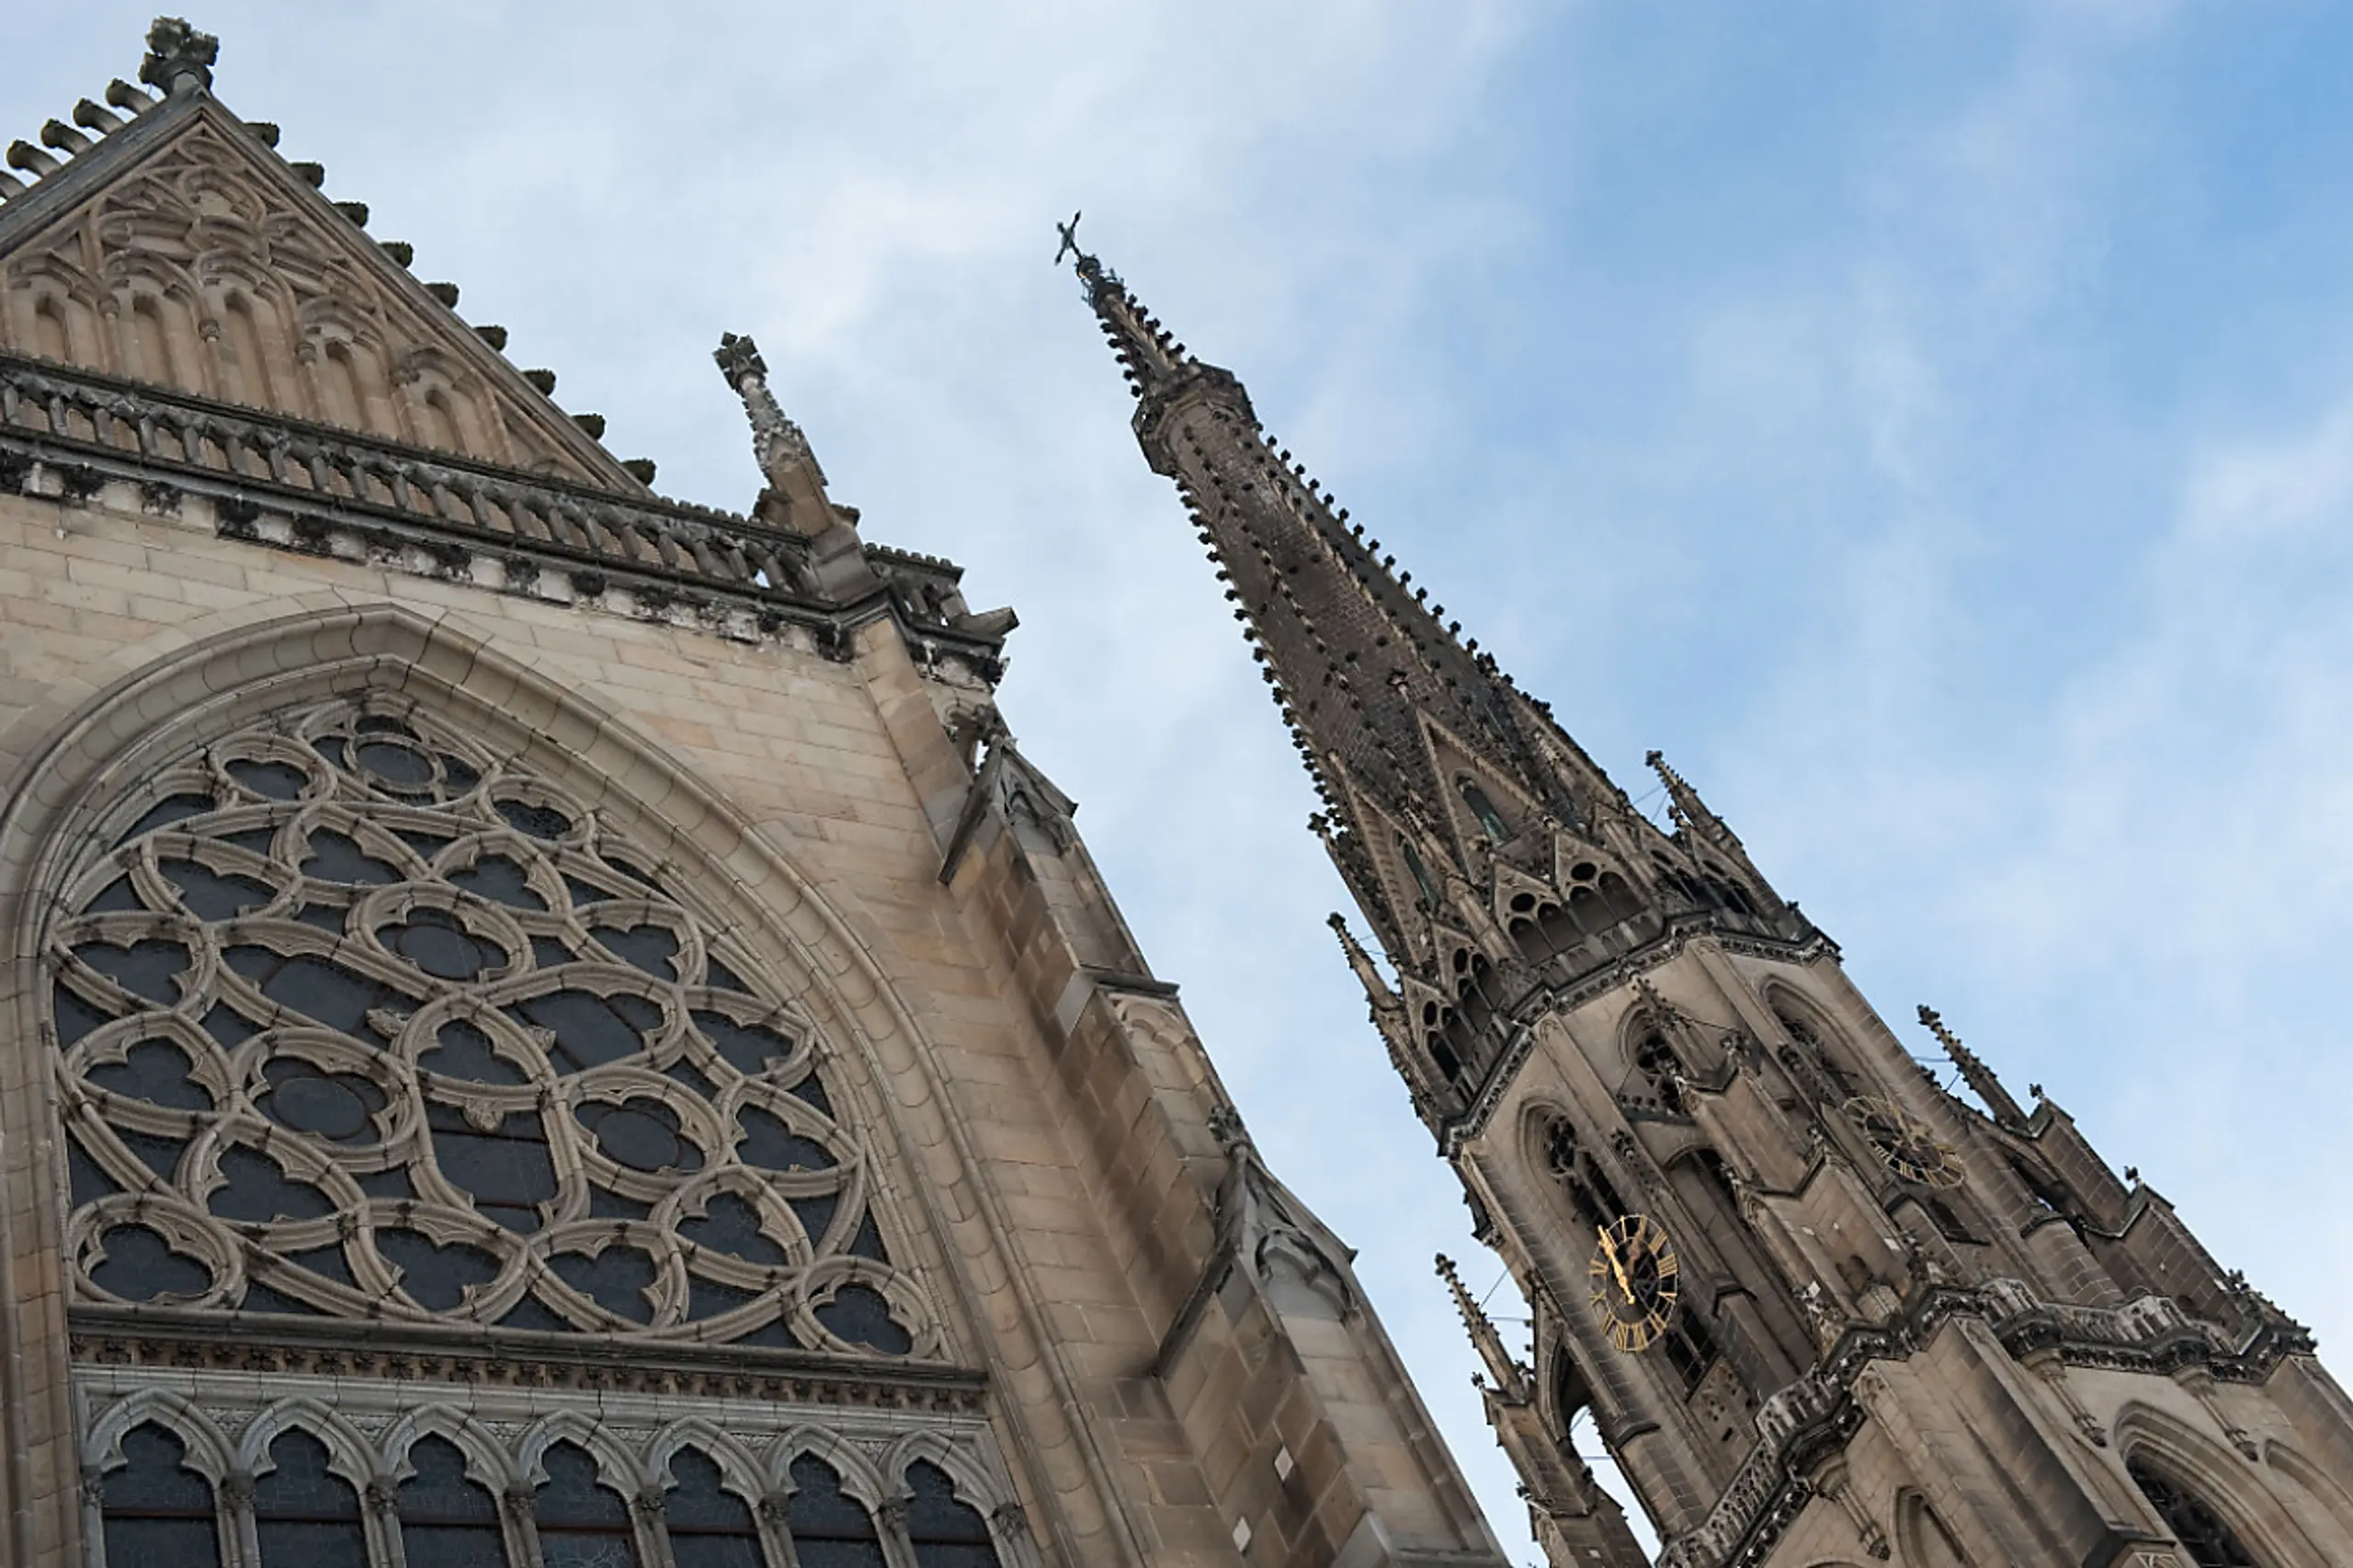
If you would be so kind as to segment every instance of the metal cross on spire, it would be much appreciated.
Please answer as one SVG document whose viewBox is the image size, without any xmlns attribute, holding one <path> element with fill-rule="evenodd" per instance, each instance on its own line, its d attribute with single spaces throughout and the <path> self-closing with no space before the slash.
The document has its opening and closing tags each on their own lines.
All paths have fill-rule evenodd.
<svg viewBox="0 0 2353 1568">
<path fill-rule="evenodd" d="M 1065 256 L 1085 256 L 1076 238 L 1076 229 L 1084 212 L 1074 210 L 1072 219 L 1066 222 L 1055 224 L 1061 238 L 1061 244 L 1052 264 L 1059 267 Z"/>
</svg>

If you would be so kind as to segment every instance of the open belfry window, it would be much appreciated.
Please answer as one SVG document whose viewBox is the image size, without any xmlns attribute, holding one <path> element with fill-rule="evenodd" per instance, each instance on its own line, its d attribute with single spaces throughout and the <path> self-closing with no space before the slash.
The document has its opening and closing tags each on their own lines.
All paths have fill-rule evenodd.
<svg viewBox="0 0 2353 1568">
<path fill-rule="evenodd" d="M 1461 794 L 1485 837 L 1493 844 L 1501 845 L 1512 836 L 1509 826 L 1482 787 L 1467 776 L 1457 779 Z"/>
<path fill-rule="evenodd" d="M 2128 1460 L 2128 1473 L 2186 1551 L 2195 1568 L 2265 1568 L 2219 1514 L 2194 1492 L 2137 1456 Z"/>
</svg>

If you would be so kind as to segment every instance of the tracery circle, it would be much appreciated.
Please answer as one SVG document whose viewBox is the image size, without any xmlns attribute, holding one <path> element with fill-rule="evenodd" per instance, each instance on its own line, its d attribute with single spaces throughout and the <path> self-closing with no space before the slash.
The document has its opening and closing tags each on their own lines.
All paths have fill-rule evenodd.
<svg viewBox="0 0 2353 1568">
<path fill-rule="evenodd" d="M 69 1248 L 76 1293 L 173 1311 L 238 1310 L 426 1323 L 460 1319 L 532 1332 L 626 1334 L 817 1352 L 938 1358 L 938 1317 L 901 1263 L 860 1143 L 840 1122 L 826 1047 L 777 982 L 790 970 L 706 915 L 677 855 L 643 852 L 553 780 L 492 752 L 430 713 L 365 697 L 289 711 L 197 748 L 145 781 L 72 881 L 44 948 L 64 1090 Z"/>
</svg>

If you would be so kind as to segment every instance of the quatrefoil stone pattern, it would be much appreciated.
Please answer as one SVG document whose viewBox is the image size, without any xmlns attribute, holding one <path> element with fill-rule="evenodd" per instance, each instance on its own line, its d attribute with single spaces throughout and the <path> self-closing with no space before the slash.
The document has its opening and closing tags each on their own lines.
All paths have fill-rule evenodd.
<svg viewBox="0 0 2353 1568">
<path fill-rule="evenodd" d="M 784 983 L 691 901 L 694 871 L 655 862 L 580 801 L 425 713 L 358 699 L 290 712 L 197 750 L 151 781 L 77 874 L 45 946 L 64 1125 L 68 1256 L 78 1301 L 510 1329 L 927 1360 L 944 1355 L 937 1317 L 905 1268 L 861 1138 L 839 1118 L 839 1067 Z"/>
</svg>

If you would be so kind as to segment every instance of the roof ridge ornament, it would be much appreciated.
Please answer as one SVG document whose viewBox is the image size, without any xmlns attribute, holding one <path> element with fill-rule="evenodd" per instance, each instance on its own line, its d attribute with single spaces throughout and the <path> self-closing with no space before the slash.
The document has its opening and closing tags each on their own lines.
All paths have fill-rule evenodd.
<svg viewBox="0 0 2353 1568">
<path fill-rule="evenodd" d="M 142 62 L 139 80 L 172 97 L 183 91 L 181 82 L 192 80 L 194 86 L 184 90 L 210 89 L 212 83 L 211 67 L 218 57 L 218 38 L 197 30 L 185 18 L 165 17 L 155 18 L 146 37 L 148 51 Z"/>
</svg>

